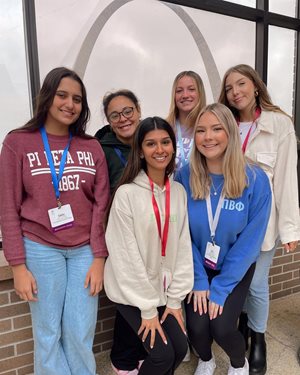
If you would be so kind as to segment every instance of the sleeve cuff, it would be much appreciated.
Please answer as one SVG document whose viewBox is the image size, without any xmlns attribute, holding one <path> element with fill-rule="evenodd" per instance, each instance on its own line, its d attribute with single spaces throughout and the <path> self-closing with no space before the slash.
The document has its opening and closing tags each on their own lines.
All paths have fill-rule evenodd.
<svg viewBox="0 0 300 375">
<path fill-rule="evenodd" d="M 209 290 L 209 283 L 207 278 L 203 279 L 196 281 L 195 279 L 193 289 L 194 290 L 198 291 L 203 290 Z"/>
<path fill-rule="evenodd" d="M 109 256 L 107 255 L 109 255 L 107 250 L 105 249 L 102 250 L 102 249 L 93 250 L 92 248 L 93 253 L 94 257 L 105 257 L 105 258 Z"/>
<path fill-rule="evenodd" d="M 20 259 L 7 260 L 10 266 L 15 266 L 19 265 L 24 264 L 26 263 L 25 258 L 18 258 Z"/>
<path fill-rule="evenodd" d="M 211 292 L 210 293 L 209 300 L 223 307 L 225 303 L 228 296 L 228 295 L 221 294 L 216 292 L 217 291 L 213 289 L 209 291 Z"/>
<path fill-rule="evenodd" d="M 151 308 L 153 309 L 145 310 L 141 310 L 141 315 L 142 319 L 151 319 L 157 316 L 158 314 L 157 308 Z"/>
<path fill-rule="evenodd" d="M 174 309 L 180 309 L 181 307 L 181 300 L 177 299 L 169 298 L 167 300 L 167 307 Z"/>
</svg>

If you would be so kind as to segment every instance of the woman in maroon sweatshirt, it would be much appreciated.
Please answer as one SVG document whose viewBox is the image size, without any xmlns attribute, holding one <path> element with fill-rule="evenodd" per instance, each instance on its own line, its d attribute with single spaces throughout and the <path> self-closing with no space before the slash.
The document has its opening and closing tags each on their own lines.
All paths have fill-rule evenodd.
<svg viewBox="0 0 300 375">
<path fill-rule="evenodd" d="M 22 300 L 29 301 L 32 317 L 32 322 L 35 345 L 35 373 L 46 375 L 95 375 L 96 369 L 92 348 L 98 308 L 98 294 L 102 288 L 104 260 L 107 255 L 102 222 L 109 197 L 109 184 L 106 162 L 99 141 L 85 134 L 86 125 L 90 114 L 87 102 L 86 90 L 79 76 L 71 70 L 62 67 L 51 70 L 45 79 L 38 98 L 36 113 L 24 126 L 11 132 L 4 140 L 0 159 L 0 211 L 4 253 L 8 262 L 12 267 L 16 292 Z"/>
</svg>

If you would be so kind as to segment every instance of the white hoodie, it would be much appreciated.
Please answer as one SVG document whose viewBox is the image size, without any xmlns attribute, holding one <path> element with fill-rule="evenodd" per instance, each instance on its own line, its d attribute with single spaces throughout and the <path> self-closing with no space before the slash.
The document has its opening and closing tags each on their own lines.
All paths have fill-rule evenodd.
<svg viewBox="0 0 300 375">
<path fill-rule="evenodd" d="M 165 305 L 171 308 L 177 309 L 181 307 L 181 302 L 193 287 L 193 264 L 191 242 L 188 224 L 186 194 L 182 185 L 170 179 L 170 219 L 165 258 L 161 254 L 161 242 L 158 231 L 152 203 L 152 193 L 147 175 L 142 170 L 132 183 L 121 186 L 116 192 L 110 213 L 106 234 L 106 240 L 109 256 L 105 264 L 104 283 L 107 296 L 116 303 L 134 306 L 140 308 L 142 318 L 151 319 L 157 315 L 157 307 Z M 164 227 L 165 195 L 165 190 L 154 184 L 154 193 L 160 212 L 162 229 Z M 164 292 L 163 280 L 165 276 L 167 280 L 167 290 Z"/>
</svg>

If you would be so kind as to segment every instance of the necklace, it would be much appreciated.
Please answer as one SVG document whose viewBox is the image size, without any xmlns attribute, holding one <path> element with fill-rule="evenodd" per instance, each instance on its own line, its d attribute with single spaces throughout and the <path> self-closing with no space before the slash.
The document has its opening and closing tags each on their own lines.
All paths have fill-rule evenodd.
<svg viewBox="0 0 300 375">
<path fill-rule="evenodd" d="M 219 188 L 223 185 L 223 180 L 216 188 L 212 180 L 211 181 L 212 185 L 211 185 L 214 191 L 213 194 L 214 195 L 216 196 L 218 193 Z"/>
</svg>

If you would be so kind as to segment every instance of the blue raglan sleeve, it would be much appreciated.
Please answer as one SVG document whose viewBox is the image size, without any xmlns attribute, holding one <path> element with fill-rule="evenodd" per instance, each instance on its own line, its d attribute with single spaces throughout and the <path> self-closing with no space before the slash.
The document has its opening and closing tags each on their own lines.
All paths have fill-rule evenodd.
<svg viewBox="0 0 300 375">
<path fill-rule="evenodd" d="M 248 224 L 240 234 L 237 240 L 226 255 L 222 266 L 220 274 L 213 278 L 210 288 L 210 300 L 224 307 L 226 299 L 233 289 L 242 279 L 249 268 L 256 260 L 259 254 L 266 231 L 270 213 L 271 203 L 271 193 L 269 181 L 265 173 L 259 168 L 255 168 L 254 175 L 252 178 L 254 185 L 253 190 L 253 194 L 249 203 L 249 211 Z"/>
<path fill-rule="evenodd" d="M 208 290 L 209 288 L 208 278 L 205 270 L 203 264 L 201 253 L 197 247 L 192 238 L 192 251 L 193 255 L 194 273 L 194 284 L 193 289 L 198 291 L 203 290 Z M 183 185 L 187 193 L 189 204 L 192 204 L 190 195 L 189 182 L 189 178 L 188 167 L 186 166 L 176 172 L 175 179 L 177 181 Z M 191 221 L 188 225 L 191 226 Z M 190 222 L 190 216 L 189 219 Z"/>
</svg>

